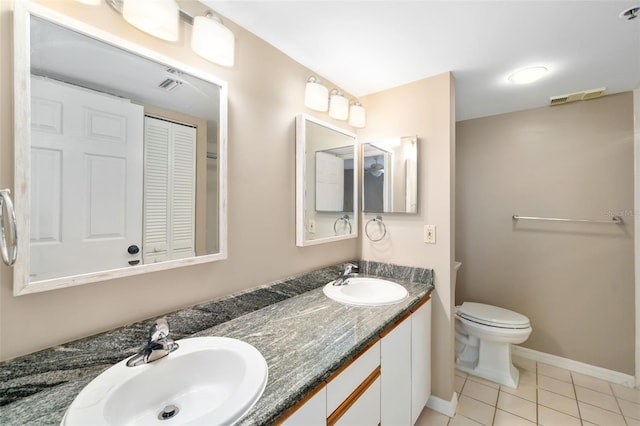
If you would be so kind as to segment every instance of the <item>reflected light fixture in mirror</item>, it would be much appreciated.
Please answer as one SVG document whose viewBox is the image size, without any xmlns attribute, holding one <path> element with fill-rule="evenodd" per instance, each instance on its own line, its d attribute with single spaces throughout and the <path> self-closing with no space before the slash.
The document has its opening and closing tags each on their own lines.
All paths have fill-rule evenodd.
<svg viewBox="0 0 640 426">
<path fill-rule="evenodd" d="M 349 101 L 345 98 L 343 94 L 336 89 L 332 89 L 329 100 L 329 116 L 335 119 L 342 120 L 347 120 L 349 113 Z"/>
<path fill-rule="evenodd" d="M 353 127 L 360 128 L 364 128 L 366 124 L 366 115 L 364 107 L 357 101 L 351 101 L 350 109 L 349 114 L 349 125 Z"/>
<path fill-rule="evenodd" d="M 220 18 L 208 12 L 207 16 L 198 16 L 194 18 L 191 42 L 191 47 L 193 51 L 202 57 L 212 62 L 225 66 L 230 67 L 234 65 L 234 35 L 228 28 L 224 26 Z"/>
<path fill-rule="evenodd" d="M 123 5 L 122 14 L 125 20 L 137 28 L 155 37 L 169 41 L 177 41 L 179 32 L 179 8 L 177 4 L 174 0 L 124 0 Z"/>
<path fill-rule="evenodd" d="M 311 75 L 306 84 L 304 105 L 309 108 L 316 111 L 325 112 L 328 110 L 329 94 L 328 89 L 315 77 Z"/>
</svg>

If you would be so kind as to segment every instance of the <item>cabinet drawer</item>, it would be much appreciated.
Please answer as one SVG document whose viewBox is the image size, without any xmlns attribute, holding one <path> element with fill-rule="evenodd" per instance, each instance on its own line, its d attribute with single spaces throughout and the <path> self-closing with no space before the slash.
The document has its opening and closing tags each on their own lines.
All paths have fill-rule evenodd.
<svg viewBox="0 0 640 426">
<path fill-rule="evenodd" d="M 327 390 L 327 413 L 333 413 L 347 398 L 354 391 L 369 377 L 374 370 L 380 366 L 380 340 L 377 340 L 373 345 L 355 359 L 346 367 L 333 376 L 328 379 Z"/>
<path fill-rule="evenodd" d="M 330 420 L 326 423 L 330 426 L 351 426 L 355 425 L 364 426 L 375 426 L 380 425 L 380 402 L 381 394 L 380 377 L 377 378 L 347 411 L 338 419 L 332 424 Z"/>
</svg>

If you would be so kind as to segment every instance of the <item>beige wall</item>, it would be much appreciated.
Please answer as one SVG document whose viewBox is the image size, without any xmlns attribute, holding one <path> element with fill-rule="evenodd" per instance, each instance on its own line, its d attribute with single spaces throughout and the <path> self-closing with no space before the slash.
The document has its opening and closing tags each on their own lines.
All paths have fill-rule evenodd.
<svg viewBox="0 0 640 426">
<path fill-rule="evenodd" d="M 456 303 L 475 301 L 501 306 L 522 313 L 530 318 L 533 332 L 524 347 L 628 374 L 634 375 L 635 314 L 634 309 L 634 227 L 633 105 L 632 92 L 589 101 L 518 112 L 459 122 L 457 126 L 457 178 L 456 255 L 463 265 L 458 276 Z M 613 213 L 623 216 L 625 225 L 513 221 L 511 215 L 606 219 Z"/>
<path fill-rule="evenodd" d="M 356 239 L 303 248 L 295 247 L 295 115 L 302 112 L 313 113 L 303 107 L 305 82 L 312 72 L 246 31 L 228 22 L 236 37 L 236 66 L 231 69 L 219 67 L 197 57 L 184 42 L 167 43 L 142 33 L 130 26 L 107 6 L 91 7 L 75 2 L 49 1 L 48 6 L 68 15 L 218 76 L 229 82 L 228 185 L 229 237 L 228 260 L 18 297 L 12 296 L 12 270 L 2 264 L 0 268 L 0 359 L 7 359 L 140 320 L 162 314 L 230 293 L 295 274 L 357 257 L 360 245 Z M 12 1 L 0 0 L 0 187 L 13 188 L 13 110 L 11 10 Z M 326 114 L 320 114 L 321 119 L 331 121 Z M 345 122 L 334 123 L 346 128 Z"/>
<path fill-rule="evenodd" d="M 365 97 L 361 100 L 367 109 L 367 127 L 359 132 L 360 142 L 412 135 L 418 135 L 419 182 L 418 215 L 381 214 L 387 229 L 387 237 L 376 243 L 369 241 L 363 233 L 361 259 L 394 263 L 404 265 L 433 268 L 436 290 L 433 295 L 432 356 L 432 394 L 447 401 L 451 400 L 454 391 L 452 302 L 451 273 L 454 249 L 454 234 L 453 229 L 455 213 L 453 192 L 455 172 L 455 80 L 449 72 Z M 423 240 L 423 228 L 425 224 L 436 224 L 437 245 L 425 244 Z M 363 214 L 361 229 L 374 214 Z M 375 225 L 370 229 L 375 232 Z"/>
</svg>

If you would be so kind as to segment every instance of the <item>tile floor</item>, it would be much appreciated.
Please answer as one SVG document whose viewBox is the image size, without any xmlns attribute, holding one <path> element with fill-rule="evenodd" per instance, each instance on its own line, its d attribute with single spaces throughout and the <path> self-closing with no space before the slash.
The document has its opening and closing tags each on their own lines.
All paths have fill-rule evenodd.
<svg viewBox="0 0 640 426">
<path fill-rule="evenodd" d="M 640 390 L 630 388 L 527 359 L 513 356 L 513 362 L 520 370 L 520 384 L 518 389 L 511 389 L 456 370 L 456 391 L 458 395 L 458 403 L 455 416 L 451 418 L 427 408 L 422 413 L 415 426 L 529 426 L 533 425 L 556 426 L 594 426 L 640 426 Z"/>
</svg>

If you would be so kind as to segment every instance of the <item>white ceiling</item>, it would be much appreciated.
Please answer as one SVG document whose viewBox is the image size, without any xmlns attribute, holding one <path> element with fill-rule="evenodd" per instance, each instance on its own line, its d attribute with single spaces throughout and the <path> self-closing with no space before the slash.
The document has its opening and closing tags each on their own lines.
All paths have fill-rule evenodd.
<svg viewBox="0 0 640 426">
<path fill-rule="evenodd" d="M 621 11 L 640 4 L 640 0 L 560 1 L 541 0 L 479 1 L 455 1 L 397 0 L 287 1 L 201 0 L 216 12 L 240 25 L 347 92 L 359 97 L 452 70 L 456 80 L 456 118 L 460 120 L 549 105 L 549 97 L 606 86 L 608 94 L 632 90 L 640 85 L 640 18 L 630 21 L 619 18 Z M 527 86 L 514 86 L 506 78 L 512 71 L 532 65 L 545 65 L 550 71 L 544 79 Z"/>
</svg>

